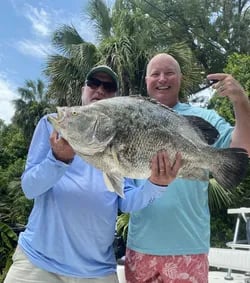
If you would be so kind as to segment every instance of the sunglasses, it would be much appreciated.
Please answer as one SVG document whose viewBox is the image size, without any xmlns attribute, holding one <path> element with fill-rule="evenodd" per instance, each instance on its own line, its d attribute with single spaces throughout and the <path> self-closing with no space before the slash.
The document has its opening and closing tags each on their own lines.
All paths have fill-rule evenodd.
<svg viewBox="0 0 250 283">
<path fill-rule="evenodd" d="M 104 90 L 107 92 L 115 92 L 117 91 L 117 87 L 116 83 L 112 82 L 105 82 L 95 78 L 91 78 L 85 81 L 86 85 L 92 89 L 96 89 L 102 85 Z"/>
</svg>

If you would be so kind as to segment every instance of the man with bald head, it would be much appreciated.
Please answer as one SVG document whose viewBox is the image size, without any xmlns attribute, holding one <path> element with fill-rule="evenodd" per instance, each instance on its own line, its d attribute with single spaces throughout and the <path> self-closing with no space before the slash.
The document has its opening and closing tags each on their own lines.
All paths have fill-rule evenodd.
<svg viewBox="0 0 250 283">
<path fill-rule="evenodd" d="M 208 203 L 208 182 L 177 178 L 169 185 L 161 198 L 154 200 L 147 208 L 131 213 L 130 217 L 125 266 L 126 279 L 128 283 L 168 283 L 191 282 L 204 283 L 208 282 L 208 254 L 210 243 L 210 217 Z M 146 82 L 148 95 L 181 114 L 198 116 L 206 120 L 219 131 L 220 137 L 213 146 L 218 148 L 233 147 L 245 148 L 250 154 L 250 106 L 248 98 L 242 87 L 231 75 L 220 73 L 207 75 L 209 80 L 219 80 L 214 86 L 219 95 L 228 97 L 233 105 L 236 119 L 235 128 L 230 125 L 214 111 L 179 102 L 179 94 L 182 77 L 181 69 L 177 61 L 168 54 L 162 53 L 153 57 L 149 62 L 147 67 Z M 144 180 L 133 180 L 139 186 L 143 185 Z"/>
</svg>

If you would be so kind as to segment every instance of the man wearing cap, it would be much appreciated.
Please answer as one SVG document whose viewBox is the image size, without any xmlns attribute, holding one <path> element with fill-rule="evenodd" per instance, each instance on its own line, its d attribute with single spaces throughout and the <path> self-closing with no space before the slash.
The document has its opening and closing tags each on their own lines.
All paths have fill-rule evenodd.
<svg viewBox="0 0 250 283">
<path fill-rule="evenodd" d="M 87 74 L 85 83 L 85 87 L 82 88 L 82 103 L 84 104 L 88 104 L 101 99 L 112 97 L 115 95 L 118 90 L 118 78 L 116 74 L 112 69 L 107 66 L 103 65 L 102 65 L 92 68 L 88 74 Z"/>
<path fill-rule="evenodd" d="M 35 130 L 29 150 L 25 170 L 22 176 L 22 188 L 26 197 L 34 200 L 34 205 L 24 232 L 20 233 L 17 247 L 13 257 L 13 263 L 4 282 L 11 283 L 118 283 L 116 272 L 116 261 L 113 248 L 116 220 L 118 209 L 125 212 L 136 211 L 147 206 L 154 199 L 160 196 L 166 188 L 166 184 L 170 183 L 175 177 L 180 166 L 180 159 L 176 160 L 174 168 L 164 175 L 159 174 L 159 166 L 169 166 L 168 158 L 166 152 L 159 152 L 151 161 L 152 175 L 143 187 L 136 187 L 128 180 L 124 180 L 124 189 L 125 199 L 120 198 L 117 194 L 109 191 L 105 185 L 102 172 L 86 162 L 76 154 L 68 143 L 55 132 L 45 116 L 39 122 Z M 107 66 L 101 65 L 94 68 L 87 74 L 85 84 L 82 90 L 82 98 L 83 104 L 93 103 L 98 100 L 114 97 L 118 90 L 118 81 L 116 73 Z"/>
</svg>

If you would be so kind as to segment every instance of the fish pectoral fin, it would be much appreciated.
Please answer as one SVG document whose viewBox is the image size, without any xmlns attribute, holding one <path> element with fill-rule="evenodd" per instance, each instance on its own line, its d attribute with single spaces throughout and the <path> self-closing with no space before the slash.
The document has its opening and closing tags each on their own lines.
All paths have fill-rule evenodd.
<svg viewBox="0 0 250 283">
<path fill-rule="evenodd" d="M 99 147 L 106 148 L 107 145 L 110 144 L 116 134 L 112 120 L 109 116 L 103 113 L 98 113 L 98 115 L 94 121 L 93 126 L 92 124 L 93 139 L 96 144 L 98 144 Z"/>
<path fill-rule="evenodd" d="M 114 192 L 116 192 L 120 197 L 125 198 L 123 190 L 123 178 L 114 174 L 111 174 L 103 173 L 104 181 L 109 191 Z"/>
<path fill-rule="evenodd" d="M 219 133 L 217 129 L 212 125 L 208 122 L 200 117 L 196 116 L 186 116 L 185 114 L 185 117 L 188 121 L 194 128 L 199 129 L 198 132 L 198 133 L 200 137 L 201 138 L 210 145 L 214 144 L 215 142 L 219 137 Z"/>
</svg>

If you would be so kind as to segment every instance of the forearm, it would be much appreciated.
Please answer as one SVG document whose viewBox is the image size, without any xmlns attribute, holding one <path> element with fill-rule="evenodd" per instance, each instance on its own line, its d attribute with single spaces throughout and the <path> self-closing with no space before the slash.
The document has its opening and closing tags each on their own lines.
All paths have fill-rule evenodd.
<svg viewBox="0 0 250 283">
<path fill-rule="evenodd" d="M 141 185 L 137 187 L 133 180 L 127 179 L 125 181 L 125 186 L 124 191 L 125 195 L 125 199 L 119 198 L 119 209 L 124 212 L 133 212 L 142 209 L 148 205 L 152 202 L 157 198 L 161 196 L 166 190 L 168 186 L 160 186 L 153 184 L 148 180 L 144 181 L 146 182 Z"/>
<path fill-rule="evenodd" d="M 218 94 L 223 97 L 228 97 L 232 104 L 233 104 L 235 117 L 235 127 L 232 136 L 232 141 L 229 147 L 240 147 L 246 149 L 250 156 L 250 108 L 249 99 L 244 89 L 237 80 L 236 80 L 229 74 L 217 73 L 215 74 L 210 74 L 206 77 L 210 80 L 215 80 L 219 81 L 212 86 L 215 88 Z"/>
<path fill-rule="evenodd" d="M 247 150 L 248 152 L 249 157 L 250 155 L 250 104 L 248 99 L 245 95 L 241 100 L 236 101 L 233 103 L 235 115 L 235 127 L 232 136 L 232 141 L 230 146 L 233 147 L 241 147 Z"/>
<path fill-rule="evenodd" d="M 36 165 L 27 167 L 22 176 L 21 181 L 22 188 L 26 197 L 32 199 L 44 193 L 53 187 L 64 174 L 67 169 L 69 165 L 55 159 L 51 151 L 50 151 L 45 159 L 40 163 Z"/>
</svg>

